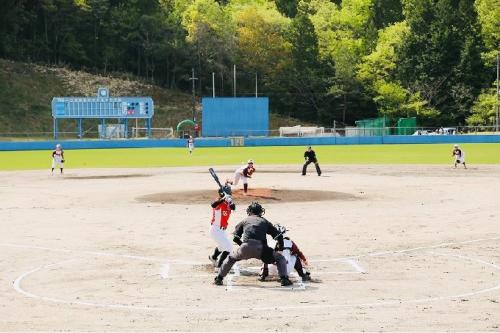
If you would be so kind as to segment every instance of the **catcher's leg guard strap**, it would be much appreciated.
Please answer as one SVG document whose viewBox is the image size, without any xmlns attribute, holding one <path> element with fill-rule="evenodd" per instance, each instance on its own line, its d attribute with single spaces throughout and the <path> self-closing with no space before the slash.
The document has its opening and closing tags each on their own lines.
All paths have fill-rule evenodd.
<svg viewBox="0 0 500 333">
<path fill-rule="evenodd" d="M 215 261 L 217 258 L 221 253 L 221 252 L 218 248 L 217 246 L 214 250 L 214 252 L 212 256 L 212 257 Z"/>
<path fill-rule="evenodd" d="M 217 267 L 221 268 L 222 264 L 229 254 L 229 252 L 225 251 L 220 255 L 219 261 L 218 259 Z"/>
</svg>

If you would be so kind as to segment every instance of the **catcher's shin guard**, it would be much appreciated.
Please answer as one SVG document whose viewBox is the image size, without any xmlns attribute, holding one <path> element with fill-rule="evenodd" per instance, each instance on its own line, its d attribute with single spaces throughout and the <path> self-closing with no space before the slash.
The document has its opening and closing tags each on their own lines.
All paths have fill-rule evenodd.
<svg viewBox="0 0 500 333">
<path fill-rule="evenodd" d="M 244 193 L 247 193 L 248 189 L 248 184 L 243 184 L 244 186 Z"/>
<path fill-rule="evenodd" d="M 217 267 L 220 268 L 222 265 L 224 261 L 227 257 L 229 254 L 229 252 L 225 251 L 223 251 L 217 263 Z"/>
<path fill-rule="evenodd" d="M 211 257 L 215 260 L 217 260 L 217 258 L 221 253 L 221 252 L 218 248 L 217 246 L 214 250 L 214 252 L 212 256 Z"/>
<path fill-rule="evenodd" d="M 261 281 L 265 281 L 266 277 L 269 275 L 269 271 L 268 266 L 267 264 L 264 264 L 261 270 L 261 274 L 259 280 Z"/>
</svg>

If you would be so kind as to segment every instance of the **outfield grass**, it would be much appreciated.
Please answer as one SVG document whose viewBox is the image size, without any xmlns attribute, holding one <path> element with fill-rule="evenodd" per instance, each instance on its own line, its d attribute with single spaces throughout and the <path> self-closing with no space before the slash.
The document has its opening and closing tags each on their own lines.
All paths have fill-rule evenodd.
<svg viewBox="0 0 500 333">
<path fill-rule="evenodd" d="M 140 167 L 191 166 L 239 165 L 250 158 L 255 160 L 256 166 L 266 164 L 302 164 L 305 147 L 299 146 L 287 147 L 241 147 L 219 148 L 196 148 L 191 156 L 185 148 L 110 149 L 74 150 L 65 150 L 66 168 L 101 168 Z M 318 146 L 312 147 L 316 152 L 321 165 L 332 164 L 452 164 L 451 152 L 452 144 L 409 145 L 368 145 Z M 14 170 L 43 169 L 50 168 L 51 160 L 51 151 L 25 151 L 7 152 L 0 152 L 0 170 Z M 466 159 L 469 164 L 500 164 L 500 144 L 464 144 L 460 146 L 466 153 Z"/>
</svg>

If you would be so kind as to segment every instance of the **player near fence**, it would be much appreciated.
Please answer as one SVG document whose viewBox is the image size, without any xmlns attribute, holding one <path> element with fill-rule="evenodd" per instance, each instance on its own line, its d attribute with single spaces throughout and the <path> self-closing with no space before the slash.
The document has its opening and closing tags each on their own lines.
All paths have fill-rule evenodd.
<svg viewBox="0 0 500 333">
<path fill-rule="evenodd" d="M 192 153 L 194 149 L 194 140 L 192 136 L 189 136 L 188 140 L 187 141 L 187 146 L 190 154 L 192 154 Z"/>
<path fill-rule="evenodd" d="M 287 274 L 290 275 L 294 268 L 298 274 L 304 282 L 311 280 L 310 273 L 306 270 L 304 266 L 308 266 L 307 260 L 305 256 L 299 248 L 296 243 L 291 240 L 286 233 L 287 229 L 283 226 L 278 224 L 274 226 L 280 233 L 280 235 L 283 235 L 283 243 L 276 242 L 275 250 L 282 254 L 285 258 L 287 262 Z M 269 268 L 268 264 L 264 263 L 261 273 L 260 280 L 263 281 L 269 276 Z"/>
<path fill-rule="evenodd" d="M 302 173 L 303 176 L 305 176 L 307 171 L 307 167 L 310 163 L 314 163 L 318 176 L 321 176 L 321 171 L 316 155 L 315 151 L 314 150 L 313 151 L 311 146 L 308 146 L 307 149 L 304 154 L 305 162 L 303 166 Z"/>
<path fill-rule="evenodd" d="M 236 206 L 231 197 L 231 190 L 230 186 L 227 182 L 224 187 L 218 190 L 219 198 L 211 203 L 212 211 L 212 216 L 211 225 L 209 231 L 210 236 L 217 244 L 213 254 L 209 256 L 209 260 L 213 263 L 215 267 L 220 268 L 227 256 L 232 253 L 232 243 L 226 233 L 231 212 L 235 210 Z"/>
<path fill-rule="evenodd" d="M 288 286 L 294 284 L 289 280 L 287 272 L 286 261 L 283 255 L 275 251 L 267 245 L 267 234 L 271 235 L 278 243 L 283 243 L 283 237 L 273 224 L 261 216 L 265 213 L 264 209 L 258 202 L 252 202 L 247 209 L 247 217 L 236 225 L 234 233 L 234 242 L 241 246 L 235 252 L 227 257 L 214 281 L 215 285 L 222 285 L 224 277 L 228 274 L 231 268 L 236 262 L 253 258 L 260 259 L 265 263 L 269 264 L 276 263 L 280 280 L 281 286 Z"/>
<path fill-rule="evenodd" d="M 462 149 L 461 150 L 457 144 L 455 144 L 452 152 L 452 156 L 453 156 L 455 160 L 454 163 L 454 167 L 457 168 L 457 164 L 463 164 L 464 168 L 467 169 L 465 161 L 465 153 Z"/>
<path fill-rule="evenodd" d="M 63 174 L 64 164 L 65 161 L 64 156 L 64 150 L 63 150 L 61 145 L 57 143 L 55 149 L 52 153 L 52 163 L 51 172 L 53 175 L 54 170 L 58 165 L 60 169 L 60 173 Z"/>
<path fill-rule="evenodd" d="M 244 190 L 244 194 L 248 192 L 248 179 L 253 177 L 252 176 L 255 171 L 253 160 L 249 159 L 246 166 L 243 166 L 239 168 L 235 171 L 234 179 L 234 183 L 235 187 L 239 182 L 241 178 L 242 181 Z"/>
</svg>

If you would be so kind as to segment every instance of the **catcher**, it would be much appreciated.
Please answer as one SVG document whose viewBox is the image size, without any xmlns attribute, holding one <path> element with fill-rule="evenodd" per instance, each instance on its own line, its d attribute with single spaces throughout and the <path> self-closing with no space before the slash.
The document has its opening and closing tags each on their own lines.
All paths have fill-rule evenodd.
<svg viewBox="0 0 500 333">
<path fill-rule="evenodd" d="M 233 253 L 229 255 L 219 271 L 218 275 L 215 277 L 214 284 L 219 285 L 223 285 L 223 280 L 235 263 L 241 260 L 247 260 L 253 258 L 259 259 L 266 263 L 276 263 L 282 286 L 289 286 L 293 284 L 289 279 L 287 274 L 286 261 L 283 255 L 275 251 L 267 245 L 267 233 L 281 243 L 283 242 L 283 237 L 273 224 L 261 216 L 263 216 L 265 212 L 264 208 L 257 202 L 252 202 L 248 207 L 246 211 L 248 216 L 235 226 L 234 237 L 233 241 L 241 246 Z"/>
<path fill-rule="evenodd" d="M 254 164 L 252 159 L 251 159 L 247 161 L 247 166 L 243 166 L 236 170 L 235 172 L 235 176 L 234 185 L 237 185 L 240 179 L 242 179 L 243 186 L 244 190 L 244 194 L 248 192 L 248 179 L 253 177 L 252 176 L 252 175 L 255 171 Z"/>
<path fill-rule="evenodd" d="M 213 263 L 216 268 L 220 268 L 227 256 L 232 253 L 232 244 L 225 231 L 228 225 L 228 221 L 232 211 L 236 210 L 236 207 L 231 197 L 231 188 L 227 182 L 224 187 L 218 190 L 219 198 L 210 205 L 213 209 L 211 224 L 209 231 L 210 236 L 217 244 L 213 254 L 209 256 L 209 260 Z"/>
<path fill-rule="evenodd" d="M 308 262 L 306 258 L 295 243 L 289 237 L 285 235 L 288 230 L 283 226 L 277 224 L 275 226 L 280 233 L 280 235 L 283 235 L 283 243 L 276 242 L 275 251 L 277 251 L 283 255 L 287 261 L 287 271 L 289 275 L 294 268 L 303 281 L 311 281 L 310 273 L 303 266 L 308 266 Z M 264 263 L 260 277 L 260 281 L 264 281 L 269 274 L 269 270 L 268 265 Z"/>
<path fill-rule="evenodd" d="M 60 168 L 60 173 L 63 174 L 64 164 L 65 160 L 64 159 L 64 152 L 61 145 L 57 143 L 55 149 L 52 153 L 52 166 L 51 171 L 52 175 L 55 169 L 58 164 Z"/>
<path fill-rule="evenodd" d="M 452 152 L 452 156 L 455 158 L 454 167 L 457 168 L 457 164 L 463 164 L 464 168 L 467 169 L 465 161 L 465 152 L 459 148 L 459 147 L 456 143 Z"/>
</svg>

